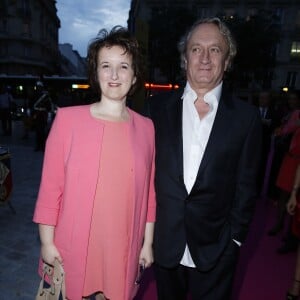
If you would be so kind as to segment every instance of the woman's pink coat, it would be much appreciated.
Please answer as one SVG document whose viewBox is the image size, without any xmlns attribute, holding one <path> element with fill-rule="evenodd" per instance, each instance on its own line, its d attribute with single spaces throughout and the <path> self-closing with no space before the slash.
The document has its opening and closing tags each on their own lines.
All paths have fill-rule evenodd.
<svg viewBox="0 0 300 300">
<path fill-rule="evenodd" d="M 34 214 L 34 222 L 55 226 L 55 243 L 64 261 L 64 266 L 66 274 L 66 287 L 68 300 L 81 300 L 84 281 L 89 233 L 98 174 L 101 148 L 104 125 L 91 117 L 89 105 L 59 109 L 56 116 L 47 140 L 40 188 Z M 140 115 L 129 109 L 130 116 L 130 132 L 134 156 L 134 173 L 135 177 L 134 194 L 134 217 L 128 257 L 128 267 L 127 278 L 128 286 L 125 299 L 115 299 L 119 300 L 132 299 L 137 290 L 134 283 L 138 267 L 138 259 L 142 243 L 146 222 L 155 222 L 154 161 L 155 154 L 154 135 L 154 129 L 151 120 Z"/>
</svg>

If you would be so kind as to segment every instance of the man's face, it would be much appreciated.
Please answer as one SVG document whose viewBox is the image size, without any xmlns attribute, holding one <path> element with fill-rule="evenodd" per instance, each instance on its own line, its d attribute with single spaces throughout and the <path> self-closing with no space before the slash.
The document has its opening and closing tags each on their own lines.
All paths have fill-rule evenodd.
<svg viewBox="0 0 300 300">
<path fill-rule="evenodd" d="M 225 39 L 215 24 L 201 24 L 195 28 L 188 41 L 186 55 L 186 69 L 187 79 L 189 83 L 194 90 L 202 90 L 209 91 L 218 85 L 222 80 L 224 72 L 229 64 L 228 53 L 229 49 Z"/>
</svg>

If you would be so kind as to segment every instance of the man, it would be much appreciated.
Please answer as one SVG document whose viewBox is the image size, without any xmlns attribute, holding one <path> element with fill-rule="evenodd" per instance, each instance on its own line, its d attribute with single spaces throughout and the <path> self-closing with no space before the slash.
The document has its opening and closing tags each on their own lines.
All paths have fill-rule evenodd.
<svg viewBox="0 0 300 300">
<path fill-rule="evenodd" d="M 48 123 L 52 123 L 52 115 L 54 112 L 55 108 L 51 98 L 48 92 L 44 87 L 44 85 L 41 81 L 37 81 L 36 86 L 36 94 L 35 101 L 33 107 L 33 115 L 35 134 L 36 138 L 35 139 L 35 151 L 44 151 L 47 137 L 48 133 Z M 49 118 L 50 114 L 51 116 L 50 120 Z"/>
<path fill-rule="evenodd" d="M 3 92 L 0 92 L 0 111 L 2 127 L 3 134 L 7 136 L 11 136 L 12 132 L 12 125 L 11 110 L 13 102 L 13 98 L 11 94 L 11 87 L 9 86 L 5 88 L 3 88 Z"/>
<path fill-rule="evenodd" d="M 231 287 L 240 246 L 245 240 L 254 210 L 256 195 L 256 179 L 260 158 L 261 136 L 261 123 L 258 109 L 242 101 L 235 99 L 225 91 L 223 84 L 224 73 L 228 68 L 236 52 L 235 44 L 229 31 L 219 19 L 213 18 L 197 22 L 179 44 L 182 61 L 187 80 L 184 91 L 176 91 L 171 95 L 150 99 L 149 112 L 155 125 L 156 133 L 156 174 L 157 214 L 154 239 L 155 273 L 159 300 L 183 300 L 189 292 L 194 300 L 223 300 L 230 299 Z"/>
<path fill-rule="evenodd" d="M 270 153 L 271 139 L 272 135 L 276 127 L 280 126 L 280 120 L 281 120 L 279 112 L 275 109 L 273 104 L 270 91 L 263 90 L 258 93 L 258 106 L 260 113 L 262 125 L 262 150 L 261 163 L 259 171 L 259 186 L 262 198 L 267 195 L 267 188 L 268 175 L 265 179 L 265 173 L 268 159 L 269 151 Z"/>
</svg>

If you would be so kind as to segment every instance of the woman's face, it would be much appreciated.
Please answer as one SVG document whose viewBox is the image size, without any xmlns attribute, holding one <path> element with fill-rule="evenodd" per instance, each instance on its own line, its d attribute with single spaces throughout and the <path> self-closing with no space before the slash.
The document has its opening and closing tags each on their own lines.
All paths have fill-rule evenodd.
<svg viewBox="0 0 300 300">
<path fill-rule="evenodd" d="M 129 54 L 124 52 L 124 49 L 119 46 L 114 46 L 110 47 L 105 47 L 101 49 L 98 54 L 97 74 L 100 87 L 101 91 L 101 100 L 105 99 L 117 101 L 121 101 L 125 100 L 130 89 L 133 84 L 135 83 L 136 79 L 132 65 L 132 58 Z"/>
</svg>

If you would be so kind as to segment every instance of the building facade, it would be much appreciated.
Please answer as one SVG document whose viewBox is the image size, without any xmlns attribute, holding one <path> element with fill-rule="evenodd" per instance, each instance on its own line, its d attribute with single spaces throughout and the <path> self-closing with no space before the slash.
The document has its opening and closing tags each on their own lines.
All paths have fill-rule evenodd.
<svg viewBox="0 0 300 300">
<path fill-rule="evenodd" d="M 60 27 L 60 21 L 57 16 L 56 1 L 52 0 L 0 0 L 0 74 L 17 75 L 23 75 L 27 74 L 38 75 L 58 74 L 60 67 L 60 54 L 58 44 L 58 31 Z"/>
<path fill-rule="evenodd" d="M 280 29 L 280 38 L 276 45 L 274 52 L 269 54 L 275 56 L 274 65 L 270 73 L 270 88 L 278 90 L 284 87 L 300 89 L 300 0 L 241 0 L 237 1 L 217 0 L 153 0 L 132 0 L 128 23 L 128 28 L 138 36 L 142 36 L 142 46 L 148 48 L 143 51 L 147 54 L 151 45 L 149 30 L 145 30 L 151 22 L 152 17 L 161 7 L 184 8 L 189 10 L 199 17 L 221 16 L 225 18 L 233 18 L 238 17 L 245 20 L 260 13 L 263 10 L 268 12 L 275 16 Z M 254 82 L 250 80 L 249 85 L 262 89 L 261 82 Z M 143 24 L 143 35 L 140 34 L 140 24 Z M 157 76 L 157 82 L 163 79 L 159 76 Z M 159 70 L 155 70 L 153 74 L 159 74 Z M 170 28 L 171 31 L 177 28 Z M 158 47 L 155 51 L 160 51 Z"/>
<path fill-rule="evenodd" d="M 61 66 L 60 75 L 64 76 L 69 75 L 86 76 L 86 60 L 79 55 L 78 51 L 74 50 L 72 45 L 68 43 L 63 43 L 65 44 L 59 44 L 59 48 L 61 56 Z"/>
</svg>

